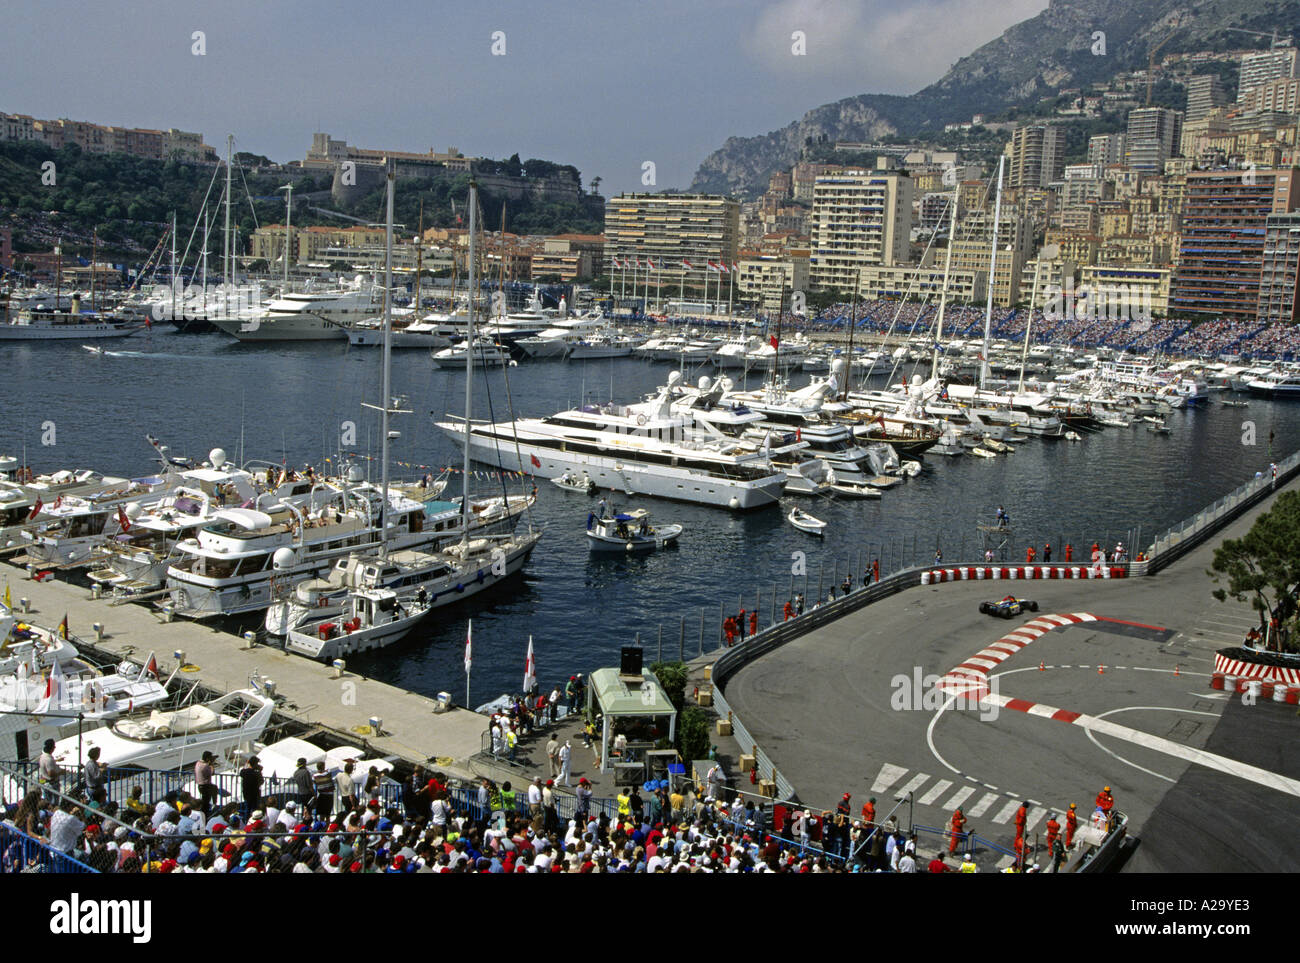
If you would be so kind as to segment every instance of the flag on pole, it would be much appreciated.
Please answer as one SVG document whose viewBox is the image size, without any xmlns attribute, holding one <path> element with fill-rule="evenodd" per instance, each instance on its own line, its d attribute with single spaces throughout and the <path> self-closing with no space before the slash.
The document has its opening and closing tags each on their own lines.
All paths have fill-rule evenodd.
<svg viewBox="0 0 1300 963">
<path fill-rule="evenodd" d="M 464 656 L 464 666 L 467 676 L 470 672 L 472 663 L 472 619 L 467 624 L 467 632 Z"/>
<path fill-rule="evenodd" d="M 38 497 L 33 506 L 27 518 L 28 521 L 34 520 L 41 511 L 43 507 L 43 501 Z"/>
<path fill-rule="evenodd" d="M 530 460 L 533 466 L 539 468 L 543 465 L 542 464 L 535 454 L 530 454 Z"/>
<path fill-rule="evenodd" d="M 731 268 L 733 272 L 738 272 L 739 268 L 738 262 L 732 262 Z"/>
<path fill-rule="evenodd" d="M 69 639 L 69 634 L 68 617 L 66 612 L 58 627 L 58 636 L 65 640 Z"/>
<path fill-rule="evenodd" d="M 718 262 L 718 270 L 722 273 L 730 273 L 726 262 Z"/>
<path fill-rule="evenodd" d="M 533 649 L 533 640 L 530 634 L 526 659 L 524 679 L 524 693 L 531 693 L 537 684 L 535 659 Z"/>
<path fill-rule="evenodd" d="M 120 529 L 124 533 L 129 533 L 132 526 L 125 513 L 123 506 L 119 504 L 117 511 L 117 516 Z"/>
<path fill-rule="evenodd" d="M 706 262 L 708 271 L 718 272 L 718 265 L 714 262 L 710 260 Z"/>
<path fill-rule="evenodd" d="M 693 269 L 692 262 L 684 258 L 681 263 L 683 268 L 687 270 Z"/>
<path fill-rule="evenodd" d="M 771 335 L 769 339 L 770 343 L 774 350 L 779 348 L 779 341 L 775 335 Z"/>
<path fill-rule="evenodd" d="M 151 652 L 147 661 L 137 681 L 143 681 L 147 676 L 157 680 L 159 675 L 159 669 L 154 652 Z"/>
<path fill-rule="evenodd" d="M 651 270 L 655 270 L 655 263 L 653 259 L 647 259 L 647 265 Z"/>
</svg>

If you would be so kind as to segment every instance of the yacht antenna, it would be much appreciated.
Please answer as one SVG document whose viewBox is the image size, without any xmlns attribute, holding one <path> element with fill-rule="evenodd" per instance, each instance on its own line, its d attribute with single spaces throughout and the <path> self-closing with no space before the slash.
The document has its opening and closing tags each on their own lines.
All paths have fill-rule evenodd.
<svg viewBox="0 0 1300 963">
<path fill-rule="evenodd" d="M 469 490 L 470 470 L 470 422 L 472 407 L 474 325 L 474 310 L 477 291 L 476 286 L 476 245 L 475 241 L 478 205 L 477 182 L 471 178 L 470 185 L 469 215 L 469 247 L 468 262 L 469 306 L 466 329 L 466 370 L 462 513 L 462 544 L 467 546 L 471 511 Z"/>
</svg>

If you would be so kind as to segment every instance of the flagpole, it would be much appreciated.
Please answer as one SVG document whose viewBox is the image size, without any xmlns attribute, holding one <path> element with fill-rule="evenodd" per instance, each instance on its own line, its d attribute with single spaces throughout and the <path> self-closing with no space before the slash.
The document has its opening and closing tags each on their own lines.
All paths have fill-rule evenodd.
<svg viewBox="0 0 1300 963">
<path fill-rule="evenodd" d="M 732 262 L 730 274 L 729 291 L 729 298 L 728 315 L 729 319 L 734 315 L 734 285 L 735 275 L 738 269 L 738 262 Z"/>
</svg>

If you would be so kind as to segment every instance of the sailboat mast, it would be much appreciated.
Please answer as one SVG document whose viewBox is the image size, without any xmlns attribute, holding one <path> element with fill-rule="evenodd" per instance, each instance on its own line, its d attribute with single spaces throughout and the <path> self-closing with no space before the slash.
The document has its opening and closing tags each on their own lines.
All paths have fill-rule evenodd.
<svg viewBox="0 0 1300 963">
<path fill-rule="evenodd" d="M 943 282 L 932 355 L 931 379 L 937 378 L 939 355 L 946 304 L 953 246 L 955 241 L 959 194 L 959 188 L 954 190 L 953 198 L 950 202 L 950 223 Z"/>
<path fill-rule="evenodd" d="M 231 260 L 231 225 L 230 221 L 232 188 L 232 168 L 233 134 L 228 134 L 227 143 L 225 204 L 223 238 L 224 244 L 223 267 L 223 283 L 228 288 L 232 283 Z"/>
<path fill-rule="evenodd" d="M 462 510 L 462 541 L 468 543 L 470 511 L 469 481 L 470 477 L 470 422 L 472 407 L 474 324 L 474 312 L 476 296 L 476 245 L 475 240 L 478 203 L 476 182 L 471 179 L 469 203 L 469 249 L 468 260 L 469 306 L 466 329 L 466 368 L 463 479 Z"/>
<path fill-rule="evenodd" d="M 414 320 L 418 321 L 421 304 L 422 262 L 423 232 L 423 201 L 421 199 L 419 217 L 419 232 L 416 240 L 417 252 L 417 265 L 415 291 L 415 309 Z"/>
<path fill-rule="evenodd" d="M 92 248 L 91 271 L 91 310 L 94 314 L 97 310 L 97 271 L 96 267 L 97 257 L 97 229 L 92 228 Z"/>
<path fill-rule="evenodd" d="M 855 276 L 855 286 L 851 306 L 849 332 L 844 382 L 844 386 L 840 395 L 841 399 L 847 399 L 852 368 L 852 354 L 854 330 L 856 326 L 856 303 L 859 295 L 860 271 Z"/>
<path fill-rule="evenodd" d="M 1005 158 L 1004 154 L 999 160 L 997 191 L 996 195 L 986 307 L 986 313 L 982 349 L 979 388 L 985 388 L 990 369 L 988 358 L 991 333 L 991 323 L 996 272 L 1000 216 Z"/>
<path fill-rule="evenodd" d="M 382 433 L 382 465 L 381 474 L 382 502 L 380 510 L 381 558 L 386 554 L 388 537 L 387 517 L 389 505 L 389 422 L 391 402 L 391 302 L 395 172 L 394 165 L 390 161 L 386 174 L 387 186 L 385 251 L 386 257 L 384 299 L 384 326 L 381 427 Z"/>
<path fill-rule="evenodd" d="M 176 263 L 177 245 L 176 241 L 177 227 L 177 218 L 175 210 L 173 214 L 171 253 L 171 267 L 170 274 L 172 301 L 172 306 L 171 317 L 174 323 L 177 317 L 176 308 L 176 286 L 177 282 L 176 269 Z"/>
</svg>

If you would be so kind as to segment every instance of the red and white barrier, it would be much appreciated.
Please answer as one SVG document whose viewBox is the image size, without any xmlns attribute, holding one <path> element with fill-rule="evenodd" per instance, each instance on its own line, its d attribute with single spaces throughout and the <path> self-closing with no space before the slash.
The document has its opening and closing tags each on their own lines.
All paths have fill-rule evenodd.
<svg viewBox="0 0 1300 963">
<path fill-rule="evenodd" d="M 1215 664 L 1215 672 L 1244 679 L 1269 680 L 1277 684 L 1300 687 L 1300 670 L 1254 663 L 1232 658 L 1221 653 L 1216 653 Z"/>
<path fill-rule="evenodd" d="M 931 569 L 921 572 L 921 585 L 966 580 L 1098 579 L 1125 578 L 1129 574 L 1125 566 L 1066 567 L 1048 566 L 1016 566 L 1012 567 L 964 566 L 965 567 Z"/>
</svg>

